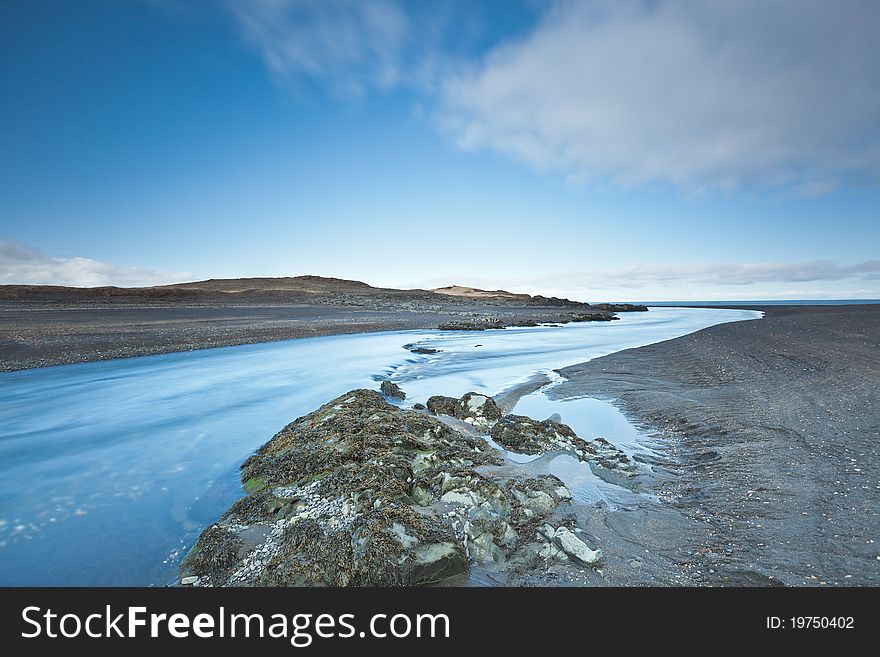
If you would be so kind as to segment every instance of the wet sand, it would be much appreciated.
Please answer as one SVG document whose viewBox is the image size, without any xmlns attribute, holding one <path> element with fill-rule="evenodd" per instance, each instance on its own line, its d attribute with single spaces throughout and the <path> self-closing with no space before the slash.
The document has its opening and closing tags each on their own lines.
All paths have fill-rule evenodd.
<svg viewBox="0 0 880 657">
<path fill-rule="evenodd" d="M 673 340 L 621 352 L 560 371 L 569 380 L 548 393 L 556 399 L 586 396 L 614 399 L 631 418 L 662 438 L 666 458 L 657 464 L 656 492 L 666 503 L 642 508 L 596 511 L 588 527 L 609 558 L 603 584 L 772 585 L 880 585 L 880 305 L 763 307 L 765 319 L 719 325 Z"/>
</svg>

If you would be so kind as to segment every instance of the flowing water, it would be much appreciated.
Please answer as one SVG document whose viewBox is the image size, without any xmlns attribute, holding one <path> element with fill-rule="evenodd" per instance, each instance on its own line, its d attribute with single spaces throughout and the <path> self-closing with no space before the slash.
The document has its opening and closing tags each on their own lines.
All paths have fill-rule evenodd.
<svg viewBox="0 0 880 657">
<path fill-rule="evenodd" d="M 648 313 L 622 313 L 620 321 L 471 332 L 412 331 L 323 337 L 55 367 L 0 374 L 0 585 L 164 585 L 173 581 L 179 560 L 203 528 L 241 496 L 237 466 L 289 421 L 355 387 L 377 388 L 377 381 L 390 377 L 408 392 L 407 405 L 439 393 L 457 397 L 470 390 L 494 394 L 542 373 L 621 350 L 677 337 L 718 323 L 759 318 L 761 313 L 745 310 L 654 308 Z M 557 412 L 585 439 L 600 434 L 626 451 L 637 450 L 639 434 L 609 402 L 587 399 L 553 403 L 539 391 L 521 399 L 515 411 L 541 418 Z M 437 349 L 435 354 L 412 354 L 405 344 Z"/>
</svg>

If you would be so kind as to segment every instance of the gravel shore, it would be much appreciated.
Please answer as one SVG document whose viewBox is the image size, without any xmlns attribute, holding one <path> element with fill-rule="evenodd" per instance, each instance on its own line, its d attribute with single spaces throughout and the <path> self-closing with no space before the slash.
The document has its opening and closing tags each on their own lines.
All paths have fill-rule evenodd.
<svg viewBox="0 0 880 657">
<path fill-rule="evenodd" d="M 624 510 L 597 515 L 592 529 L 600 541 L 641 556 L 607 573 L 607 583 L 671 583 L 717 585 L 880 585 L 880 305 L 840 306 L 762 307 L 765 319 L 715 326 L 677 339 L 621 352 L 560 371 L 569 380 L 551 391 L 553 398 L 588 396 L 613 399 L 636 421 L 667 439 L 669 461 L 660 468 L 667 480 L 657 492 L 667 502 L 661 510 Z"/>
<path fill-rule="evenodd" d="M 382 311 L 324 305 L 232 306 L 169 305 L 161 306 L 110 305 L 96 307 L 70 306 L 57 307 L 6 303 L 0 307 L 0 369 L 7 371 L 118 358 L 122 358 L 324 335 L 433 327 L 439 322 L 436 313 Z M 441 314 L 443 320 L 453 315 Z"/>
<path fill-rule="evenodd" d="M 432 329 L 444 324 L 479 324 L 489 326 L 494 322 L 546 322 L 569 321 L 581 311 L 553 305 L 475 302 L 469 303 L 454 299 L 448 302 L 420 303 L 411 301 L 352 304 L 305 303 L 297 304 L 200 304 L 172 303 L 162 305 L 142 303 L 58 304 L 0 301 L 0 372 L 49 366 L 317 336 L 399 330 Z"/>
</svg>

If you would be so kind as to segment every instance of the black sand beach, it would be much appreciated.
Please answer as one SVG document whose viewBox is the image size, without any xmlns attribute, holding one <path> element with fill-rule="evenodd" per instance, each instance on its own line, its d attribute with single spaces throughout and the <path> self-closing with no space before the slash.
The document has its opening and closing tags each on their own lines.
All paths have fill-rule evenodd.
<svg viewBox="0 0 880 657">
<path fill-rule="evenodd" d="M 669 477 L 659 495 L 670 503 L 665 511 L 626 510 L 596 514 L 592 530 L 609 557 L 606 584 L 674 583 L 716 585 L 880 585 L 880 365 L 880 305 L 841 306 L 763 307 L 764 320 L 719 325 L 673 340 L 615 354 L 561 370 L 569 380 L 552 391 L 554 398 L 589 396 L 615 399 L 631 417 L 666 438 L 671 462 L 662 465 Z M 626 556 L 641 552 L 645 556 L 626 561 Z"/>
<path fill-rule="evenodd" d="M 149 307 L 126 305 L 111 305 L 92 307 L 72 306 L 62 307 L 4 304 L 0 309 L 0 369 L 6 371 L 109 359 L 130 357 L 325 335 L 425 328 L 435 328 L 439 322 L 462 318 L 458 313 L 381 310 L 320 305 L 169 305 Z"/>
</svg>

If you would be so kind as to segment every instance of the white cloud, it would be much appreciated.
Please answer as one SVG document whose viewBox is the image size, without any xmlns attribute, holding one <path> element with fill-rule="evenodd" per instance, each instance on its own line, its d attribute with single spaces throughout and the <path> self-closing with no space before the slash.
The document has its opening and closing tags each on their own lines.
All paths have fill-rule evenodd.
<svg viewBox="0 0 880 657">
<path fill-rule="evenodd" d="M 433 0 L 429 2 L 408 2 L 404 0 L 226 0 L 226 5 L 245 41 L 258 52 L 276 83 L 283 88 L 299 91 L 310 81 L 322 82 L 336 96 L 359 99 L 372 88 L 384 91 L 404 87 L 422 94 L 429 99 L 436 98 L 443 80 L 463 64 L 459 53 L 474 47 L 486 35 L 486 8 L 476 3 L 466 3 L 454 0 Z"/>
<path fill-rule="evenodd" d="M 53 258 L 42 252 L 22 245 L 0 240 L 0 284 L 34 284 L 88 287 L 112 285 L 119 286 L 147 286 L 191 280 L 191 274 L 185 272 L 175 273 L 140 268 L 122 267 L 86 258 Z"/>
<path fill-rule="evenodd" d="M 276 80 L 283 84 L 295 84 L 303 77 L 320 78 L 329 82 L 337 93 L 359 96 L 369 84 L 388 89 L 397 84 L 401 74 L 400 63 L 410 35 L 407 16 L 393 0 L 366 2 L 346 0 L 250 0 L 246 2 L 230 1 L 228 5 L 239 24 L 247 41 L 257 48 Z"/>
<path fill-rule="evenodd" d="M 842 184 L 880 181 L 880 64 L 875 39 L 880 30 L 880 4 L 871 0 L 736 0 L 704 2 L 689 0 L 557 0 L 525 37 L 515 40 L 491 33 L 496 45 L 478 59 L 462 57 L 451 45 L 473 38 L 482 8 L 444 3 L 405 3 L 398 0 L 226 0 L 243 36 L 258 51 L 279 85 L 299 87 L 307 80 L 319 80 L 340 96 L 359 97 L 369 88 L 412 87 L 434 103 L 440 129 L 464 150 L 492 150 L 542 171 L 555 171 L 573 180 L 609 180 L 622 185 L 666 183 L 691 194 L 702 190 L 729 191 L 744 187 L 784 188 L 805 198 L 825 194 Z"/>
<path fill-rule="evenodd" d="M 880 280 L 880 259 L 851 265 L 844 265 L 831 261 L 818 261 L 795 263 L 698 264 L 663 266 L 636 266 L 607 271 L 567 274 L 560 280 L 574 284 L 599 284 L 603 286 L 640 287 L 649 284 L 661 284 L 672 283 L 686 285 L 695 284 L 733 286 L 747 286 L 765 283 L 796 283 L 847 280 Z"/>
<path fill-rule="evenodd" d="M 487 149 L 509 156 L 540 170 L 557 171 L 576 180 L 609 180 L 623 184 L 662 183 L 691 192 L 707 189 L 730 190 L 745 186 L 787 187 L 807 196 L 825 193 L 841 180 L 880 180 L 880 64 L 876 42 L 880 27 L 880 3 L 864 0 L 833 2 L 806 0 L 738 0 L 727 2 L 662 1 L 658 2 L 561 2 L 525 39 L 496 47 L 478 64 L 446 81 L 443 96 L 442 125 L 460 147 L 470 150 Z"/>
<path fill-rule="evenodd" d="M 436 279 L 417 282 L 413 287 L 431 288 L 454 283 L 488 289 L 502 289 L 533 294 L 553 295 L 585 300 L 612 299 L 646 300 L 679 299 L 841 298 L 875 298 L 880 296 L 880 259 L 848 265 L 827 260 L 795 263 L 749 263 L 735 264 L 719 263 L 637 266 L 580 271 L 544 275 L 500 278 L 475 276 L 453 281 Z"/>
</svg>

